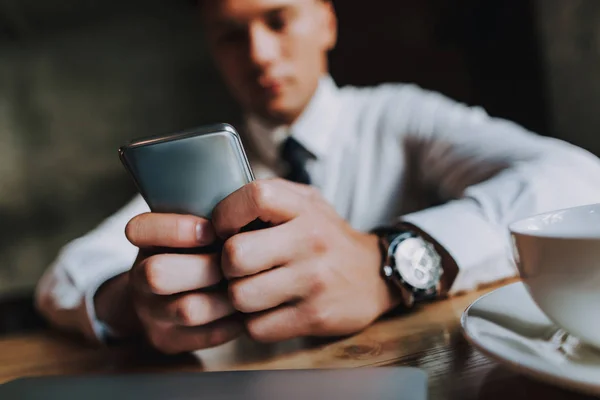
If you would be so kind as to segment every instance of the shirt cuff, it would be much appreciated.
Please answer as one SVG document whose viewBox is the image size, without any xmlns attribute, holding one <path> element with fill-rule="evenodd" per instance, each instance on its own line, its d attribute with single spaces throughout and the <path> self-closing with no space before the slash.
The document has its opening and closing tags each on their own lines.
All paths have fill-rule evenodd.
<svg viewBox="0 0 600 400">
<path fill-rule="evenodd" d="M 484 218 L 477 206 L 475 201 L 466 199 L 454 201 L 401 217 L 399 221 L 411 224 L 422 230 L 448 252 L 457 265 L 458 272 L 450 287 L 449 294 L 452 295 L 461 292 L 475 290 L 480 286 L 512 277 L 517 276 L 518 273 L 511 256 L 510 237 L 508 230 L 502 227 L 492 225 L 489 221 Z"/>
<path fill-rule="evenodd" d="M 90 285 L 84 293 L 84 299 L 87 318 L 91 329 L 92 338 L 104 344 L 108 343 L 110 339 L 118 338 L 118 334 L 108 325 L 103 321 L 99 320 L 96 313 L 94 299 L 98 290 L 103 284 L 121 273 L 122 272 L 114 272 L 102 276 L 96 281 Z"/>
</svg>

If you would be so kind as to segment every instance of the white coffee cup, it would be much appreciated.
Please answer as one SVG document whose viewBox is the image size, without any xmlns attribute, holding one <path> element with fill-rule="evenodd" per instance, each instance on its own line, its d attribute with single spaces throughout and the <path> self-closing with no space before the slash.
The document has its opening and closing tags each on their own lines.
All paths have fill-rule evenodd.
<svg viewBox="0 0 600 400">
<path fill-rule="evenodd" d="M 554 323 L 583 342 L 600 349 L 600 203 L 550 212 L 517 221 L 509 226 L 513 241 L 515 260 L 522 280 L 536 304 Z"/>
</svg>

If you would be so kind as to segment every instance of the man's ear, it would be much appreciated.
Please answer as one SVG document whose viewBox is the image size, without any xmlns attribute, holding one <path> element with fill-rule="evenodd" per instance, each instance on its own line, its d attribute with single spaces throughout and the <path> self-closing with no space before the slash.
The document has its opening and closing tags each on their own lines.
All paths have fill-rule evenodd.
<svg viewBox="0 0 600 400">
<path fill-rule="evenodd" d="M 336 14 L 334 6 L 332 0 L 319 0 L 322 2 L 323 20 L 324 27 L 326 31 L 325 41 L 325 45 L 328 51 L 330 51 L 334 49 L 337 43 L 338 35 L 338 23 Z"/>
</svg>

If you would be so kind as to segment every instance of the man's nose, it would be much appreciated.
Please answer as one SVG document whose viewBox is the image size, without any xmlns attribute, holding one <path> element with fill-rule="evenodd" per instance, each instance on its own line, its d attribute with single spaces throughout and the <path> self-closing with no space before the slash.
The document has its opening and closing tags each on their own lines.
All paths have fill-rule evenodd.
<svg viewBox="0 0 600 400">
<path fill-rule="evenodd" d="M 262 67 L 266 66 L 273 62 L 278 56 L 280 50 L 279 47 L 279 42 L 276 34 L 265 27 L 261 26 L 254 26 L 250 31 L 250 35 L 249 39 L 250 43 L 250 57 L 253 63 Z"/>
</svg>

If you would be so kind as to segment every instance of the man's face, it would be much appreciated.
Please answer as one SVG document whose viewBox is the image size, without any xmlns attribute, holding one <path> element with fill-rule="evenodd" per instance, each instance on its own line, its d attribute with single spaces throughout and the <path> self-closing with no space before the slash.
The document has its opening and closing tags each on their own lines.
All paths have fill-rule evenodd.
<svg viewBox="0 0 600 400">
<path fill-rule="evenodd" d="M 255 113 L 272 121 L 290 123 L 296 119 L 310 100 L 317 86 L 319 78 L 327 71 L 327 53 L 336 43 L 337 29 L 333 7 L 329 2 L 320 0 L 204 0 L 203 12 L 210 48 L 217 65 L 232 93 L 246 111 Z"/>
</svg>

